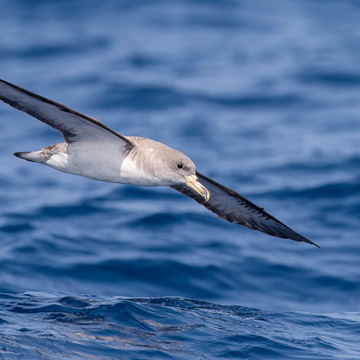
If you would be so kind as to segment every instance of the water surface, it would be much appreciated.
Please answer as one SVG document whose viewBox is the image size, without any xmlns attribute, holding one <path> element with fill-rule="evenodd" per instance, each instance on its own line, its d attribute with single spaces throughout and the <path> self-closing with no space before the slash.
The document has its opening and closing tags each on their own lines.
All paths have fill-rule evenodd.
<svg viewBox="0 0 360 360">
<path fill-rule="evenodd" d="M 251 1 L 103 1 L 1 1 L 0 77 L 99 119 L 121 134 L 150 137 L 182 151 L 193 159 L 199 171 L 245 196 L 300 233 L 322 246 L 321 250 L 307 244 L 274 238 L 221 220 L 201 206 L 169 188 L 143 188 L 103 183 L 62 173 L 12 157 L 12 152 L 34 150 L 62 141 L 59 133 L 9 106 L 0 105 L 0 240 L 0 279 L 1 357 L 6 358 L 47 359 L 160 358 L 173 359 L 355 359 L 359 358 L 359 297 L 360 134 L 359 5 L 357 1 Z"/>
</svg>

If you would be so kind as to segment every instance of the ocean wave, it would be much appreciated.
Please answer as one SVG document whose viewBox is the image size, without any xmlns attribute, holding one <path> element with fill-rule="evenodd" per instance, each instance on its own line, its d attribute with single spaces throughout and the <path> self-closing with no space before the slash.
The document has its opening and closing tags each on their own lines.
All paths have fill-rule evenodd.
<svg viewBox="0 0 360 360">
<path fill-rule="evenodd" d="M 151 298 L 84 297 L 45 293 L 23 293 L 21 294 L 1 294 L 1 317 L 2 323 L 1 354 L 10 358 L 22 356 L 27 358 L 56 359 L 60 356 L 82 359 L 96 358 L 100 353 L 102 358 L 123 357 L 130 359 L 140 358 L 175 359 L 255 358 L 264 357 L 295 359 L 301 358 L 317 359 L 321 356 L 328 359 L 351 359 L 357 352 L 357 345 L 350 341 L 345 349 L 341 344 L 358 333 L 359 313 L 316 314 L 266 311 L 247 307 L 222 305 L 177 297 Z M 55 346 L 49 347 L 50 342 Z"/>
</svg>

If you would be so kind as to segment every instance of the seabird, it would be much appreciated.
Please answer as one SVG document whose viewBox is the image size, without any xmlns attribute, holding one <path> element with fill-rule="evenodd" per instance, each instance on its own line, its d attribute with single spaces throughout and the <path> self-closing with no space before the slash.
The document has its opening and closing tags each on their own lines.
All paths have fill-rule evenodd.
<svg viewBox="0 0 360 360">
<path fill-rule="evenodd" d="M 271 215 L 236 192 L 197 172 L 194 164 L 191 159 L 184 154 L 163 144 L 147 138 L 121 135 L 108 127 L 98 120 L 3 80 L 0 80 L 0 99 L 11 106 L 28 114 L 49 125 L 62 133 L 65 142 L 48 146 L 38 151 L 18 152 L 13 155 L 28 161 L 44 164 L 64 172 L 83 176 L 102 181 L 145 186 L 168 186 L 190 197 L 225 220 L 280 238 L 286 238 L 319 246 L 306 238 L 297 233 Z"/>
</svg>

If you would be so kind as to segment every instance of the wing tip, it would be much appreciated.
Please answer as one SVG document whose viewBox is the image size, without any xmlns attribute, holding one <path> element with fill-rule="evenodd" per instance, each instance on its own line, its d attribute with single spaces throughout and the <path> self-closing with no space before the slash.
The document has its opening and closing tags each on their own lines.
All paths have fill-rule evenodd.
<svg viewBox="0 0 360 360">
<path fill-rule="evenodd" d="M 292 234 L 286 238 L 300 242 L 304 242 L 315 246 L 320 249 L 322 248 L 319 245 L 312 241 L 297 233 L 292 230 L 293 234 L 294 233 L 294 237 Z"/>
<path fill-rule="evenodd" d="M 306 240 L 302 240 L 302 241 L 310 244 L 315 246 L 320 249 L 322 248 L 317 244 L 316 243 L 311 241 L 311 240 L 304 238 Z"/>
</svg>

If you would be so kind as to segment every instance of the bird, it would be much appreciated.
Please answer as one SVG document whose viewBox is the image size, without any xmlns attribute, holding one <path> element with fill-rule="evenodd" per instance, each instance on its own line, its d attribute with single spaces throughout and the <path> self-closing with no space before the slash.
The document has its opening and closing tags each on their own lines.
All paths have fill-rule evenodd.
<svg viewBox="0 0 360 360">
<path fill-rule="evenodd" d="M 38 151 L 27 151 L 13 153 L 19 158 L 32 162 L 43 164 L 63 172 L 82 176 L 101 181 L 144 186 L 169 186 L 179 192 L 193 199 L 223 219 L 275 237 L 289 239 L 314 245 L 320 247 L 310 240 L 294 231 L 289 227 L 243 196 L 206 176 L 198 172 L 192 160 L 183 153 L 157 141 L 142 137 L 121 135 L 98 120 L 71 109 L 63 105 L 6 81 L 0 79 L 0 100 L 18 110 L 22 111 L 61 132 L 65 142 L 48 146 Z"/>
</svg>

